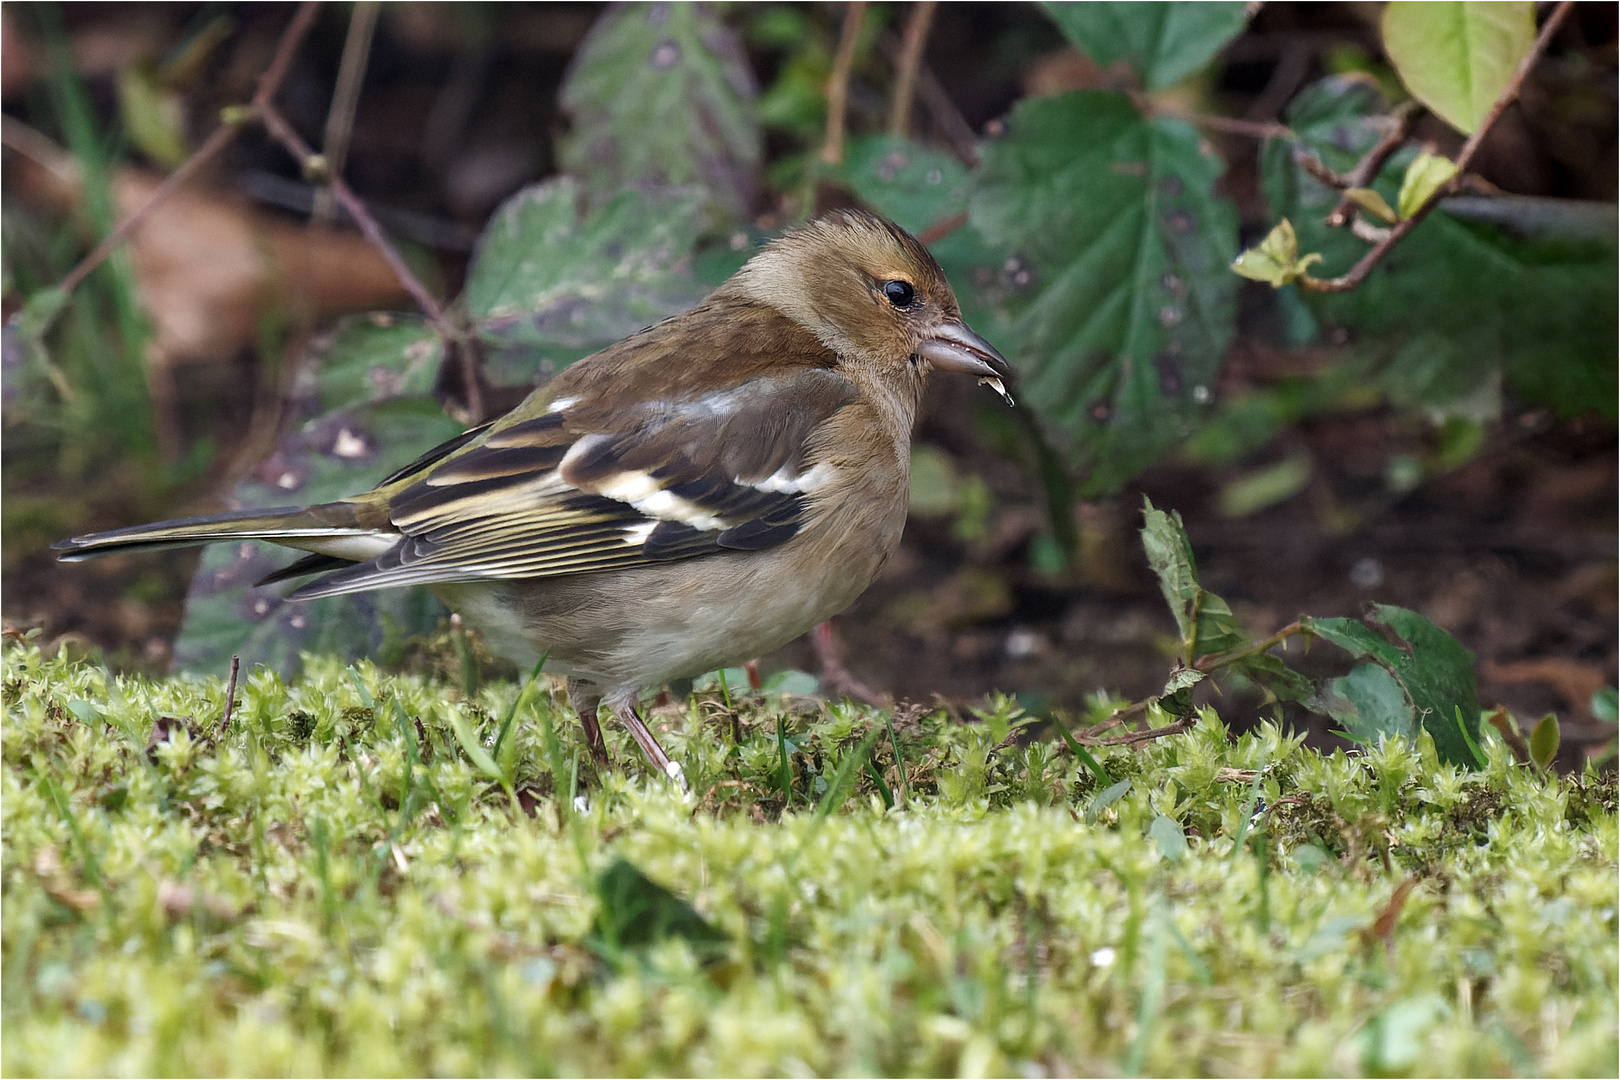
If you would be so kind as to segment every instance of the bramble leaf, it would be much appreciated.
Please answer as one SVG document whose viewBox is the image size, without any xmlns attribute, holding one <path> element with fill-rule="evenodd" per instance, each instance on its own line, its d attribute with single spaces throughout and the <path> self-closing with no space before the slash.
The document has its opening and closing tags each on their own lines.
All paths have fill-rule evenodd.
<svg viewBox="0 0 1620 1080">
<path fill-rule="evenodd" d="M 561 105 L 572 121 L 571 133 L 559 141 L 558 152 L 565 171 L 582 179 L 593 203 L 601 206 L 631 188 L 696 185 L 703 198 L 698 214 L 706 228 L 720 227 L 749 215 L 757 195 L 763 146 L 755 104 L 757 89 L 738 34 L 721 21 L 715 7 L 701 4 L 641 3 L 610 7 L 602 14 L 576 52 L 561 90 Z"/>
<path fill-rule="evenodd" d="M 1098 2 L 1076 3 L 1042 3 L 1043 10 L 1062 30 L 1071 43 L 1102 66 L 1123 58 L 1142 78 L 1148 89 L 1159 89 L 1175 83 L 1207 65 L 1229 41 L 1241 33 L 1247 20 L 1246 4 L 1228 2 L 1194 3 Z"/>
<path fill-rule="evenodd" d="M 970 204 L 971 225 L 1000 259 L 988 287 L 1014 339 L 1005 351 L 1024 376 L 1022 398 L 1069 437 L 1071 456 L 1089 472 L 1081 491 L 1094 493 L 1115 489 L 1191 430 L 1233 330 L 1237 282 L 1225 269 L 1237 249 L 1236 213 L 1213 189 L 1222 165 L 1207 144 L 1180 120 L 1144 117 L 1121 94 L 1077 92 L 1023 101 L 1012 113 L 1005 138 L 989 144 Z"/>
<path fill-rule="evenodd" d="M 691 278 L 690 263 L 699 230 L 700 194 L 692 190 L 624 193 L 586 212 L 583 186 L 573 178 L 561 177 L 521 190 L 498 209 L 486 228 L 469 274 L 464 301 L 487 351 L 487 373 L 493 381 L 519 385 L 540 382 L 565 365 L 698 302 L 704 290 Z"/>
</svg>

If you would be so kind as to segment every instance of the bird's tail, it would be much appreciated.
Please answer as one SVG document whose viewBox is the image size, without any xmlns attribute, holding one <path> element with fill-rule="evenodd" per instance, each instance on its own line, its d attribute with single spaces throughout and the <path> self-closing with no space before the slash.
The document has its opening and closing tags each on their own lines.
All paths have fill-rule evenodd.
<svg viewBox="0 0 1620 1080">
<path fill-rule="evenodd" d="M 79 561 L 108 554 L 189 546 L 228 540 L 263 540 L 336 558 L 357 561 L 374 556 L 399 538 L 382 530 L 362 525 L 358 519 L 358 503 L 337 502 L 304 507 L 252 510 L 166 521 L 84 535 L 54 543 L 61 561 Z"/>
</svg>

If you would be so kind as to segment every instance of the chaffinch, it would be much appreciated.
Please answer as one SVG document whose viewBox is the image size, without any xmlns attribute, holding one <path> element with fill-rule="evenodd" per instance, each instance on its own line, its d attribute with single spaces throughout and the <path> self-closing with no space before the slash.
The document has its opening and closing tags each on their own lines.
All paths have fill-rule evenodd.
<svg viewBox="0 0 1620 1080">
<path fill-rule="evenodd" d="M 907 513 L 910 430 L 930 371 L 972 374 L 1006 397 L 1007 361 L 964 323 L 941 267 L 915 238 L 876 215 L 841 209 L 772 241 L 700 305 L 571 365 L 509 413 L 435 448 L 361 495 L 327 504 L 199 517 L 86 535 L 56 544 L 66 562 L 118 551 L 247 539 L 264 540 L 311 553 L 265 582 L 317 575 L 288 596 L 307 599 L 393 586 L 427 585 L 511 660 L 565 673 L 593 756 L 607 763 L 596 711 L 603 699 L 657 769 L 682 779 L 635 709 L 641 689 L 733 664 L 777 648 L 845 608 L 869 586 L 899 542 Z"/>
</svg>

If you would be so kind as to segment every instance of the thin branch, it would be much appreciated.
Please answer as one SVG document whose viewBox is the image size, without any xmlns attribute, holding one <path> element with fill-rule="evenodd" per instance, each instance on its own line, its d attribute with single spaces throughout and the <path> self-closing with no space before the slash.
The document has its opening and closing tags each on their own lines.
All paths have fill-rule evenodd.
<svg viewBox="0 0 1620 1080">
<path fill-rule="evenodd" d="M 334 198 L 389 265 L 402 285 L 415 301 L 440 337 L 445 349 L 452 351 L 460 361 L 465 385 L 467 411 L 473 424 L 480 422 L 483 415 L 482 387 L 478 378 L 476 354 L 449 323 L 443 307 L 414 273 L 363 203 L 339 176 L 332 175 L 326 178 Z M 289 151 L 302 168 L 319 170 L 325 164 L 277 109 L 267 104 L 261 109 L 260 116 L 268 132 Z"/>
<path fill-rule="evenodd" d="M 1404 144 L 1422 111 L 1416 101 L 1408 101 L 1396 107 L 1391 116 L 1393 123 L 1389 132 L 1361 160 L 1347 178 L 1346 191 L 1351 188 L 1367 187 L 1376 179 L 1388 158 Z M 1341 228 L 1349 224 L 1357 204 L 1345 193 L 1335 208 L 1325 219 L 1329 226 Z"/>
<path fill-rule="evenodd" d="M 292 58 L 313 23 L 320 4 L 311 0 L 302 5 L 283 33 L 272 62 L 261 76 L 251 104 L 247 109 L 235 108 L 222 111 L 222 124 L 215 129 L 198 149 L 157 187 L 143 204 L 119 222 L 59 283 L 57 288 L 69 294 L 125 240 L 133 233 L 158 206 L 200 171 L 203 166 L 223 150 L 276 92 L 289 71 Z"/>
<path fill-rule="evenodd" d="M 826 89 L 828 115 L 825 139 L 820 155 L 823 162 L 829 165 L 840 165 L 843 159 L 849 80 L 867 0 L 848 0 L 834 64 Z"/>
<path fill-rule="evenodd" d="M 1239 650 L 1222 654 L 1212 654 L 1199 657 L 1192 666 L 1198 671 L 1206 673 L 1216 670 L 1246 657 L 1265 652 L 1295 635 L 1312 633 L 1300 621 L 1294 621 L 1264 640 Z"/>
<path fill-rule="evenodd" d="M 1334 279 L 1320 279 L 1304 276 L 1298 279 L 1299 286 L 1306 291 L 1321 293 L 1338 293 L 1352 290 L 1361 284 L 1392 247 L 1413 230 L 1442 199 L 1456 192 L 1460 186 L 1459 177 L 1465 172 L 1486 136 L 1505 110 L 1517 97 L 1525 79 L 1545 50 L 1550 40 L 1573 9 L 1575 0 L 1561 0 L 1540 31 L 1535 42 L 1481 124 L 1464 145 L 1456 160 L 1458 176 L 1440 187 L 1410 216 L 1393 227 L 1388 235 L 1366 253 L 1348 273 Z"/>
<path fill-rule="evenodd" d="M 1150 728 L 1114 737 L 1103 739 L 1087 734 L 1076 734 L 1074 737 L 1079 744 L 1091 746 L 1109 746 L 1134 745 L 1182 733 L 1192 729 L 1196 724 L 1198 719 L 1196 715 L 1190 715 L 1158 728 Z"/>
<path fill-rule="evenodd" d="M 919 58 L 916 79 L 916 98 L 939 126 L 952 151 L 961 162 L 971 168 L 978 164 L 977 135 L 926 63 Z M 902 41 L 891 33 L 880 35 L 878 43 L 885 55 L 898 67 L 902 56 Z"/>
<path fill-rule="evenodd" d="M 322 152 L 331 174 L 339 176 L 343 173 L 359 97 L 362 88 L 380 8 L 379 0 L 360 0 L 353 7 L 322 143 Z M 315 223 L 328 224 L 332 216 L 332 194 L 327 187 L 316 192 L 311 218 Z"/>
<path fill-rule="evenodd" d="M 889 135 L 903 137 L 908 134 L 910 113 L 925 45 L 938 0 L 919 0 L 914 6 L 904 31 L 897 68 L 897 76 L 888 124 Z"/>
<path fill-rule="evenodd" d="M 224 707 L 221 721 L 216 731 L 216 736 L 223 736 L 227 729 L 233 716 L 240 663 L 239 655 L 232 654 L 231 663 Z"/>
</svg>

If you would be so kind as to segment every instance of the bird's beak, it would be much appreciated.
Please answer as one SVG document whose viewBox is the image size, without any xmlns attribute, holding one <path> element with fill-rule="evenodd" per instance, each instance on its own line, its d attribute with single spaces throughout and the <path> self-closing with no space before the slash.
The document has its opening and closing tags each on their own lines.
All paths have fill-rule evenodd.
<svg viewBox="0 0 1620 1080">
<path fill-rule="evenodd" d="M 1014 401 L 1006 388 L 1005 381 L 1011 379 L 1011 369 L 1004 357 L 990 344 L 960 321 L 954 320 L 936 326 L 917 346 L 917 354 L 926 359 L 933 370 L 961 373 L 977 376 L 982 384 L 990 386 L 1010 404 Z"/>
</svg>

